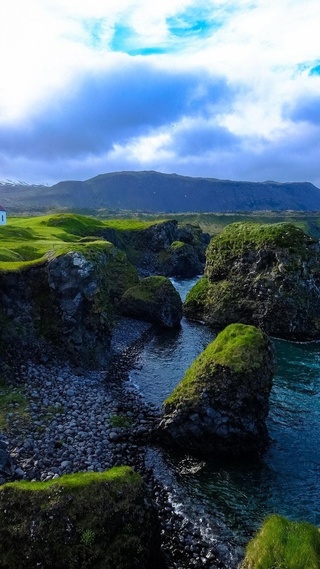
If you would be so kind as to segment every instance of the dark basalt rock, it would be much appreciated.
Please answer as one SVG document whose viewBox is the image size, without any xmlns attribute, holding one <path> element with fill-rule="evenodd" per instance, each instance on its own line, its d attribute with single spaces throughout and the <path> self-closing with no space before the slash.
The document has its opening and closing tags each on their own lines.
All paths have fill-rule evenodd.
<svg viewBox="0 0 320 569">
<path fill-rule="evenodd" d="M 41 265 L 32 267 L 19 272 L 15 271 L 0 274 L 0 320 L 2 325 L 0 331 L 0 348 L 4 357 L 10 362 L 12 356 L 25 358 L 32 355 L 52 353 L 68 359 L 73 363 L 85 367 L 96 368 L 105 367 L 109 363 L 111 337 L 115 306 L 126 289 L 139 281 L 137 271 L 127 260 L 124 254 L 108 242 L 105 249 L 88 248 L 88 255 L 74 251 L 57 257 Z"/>
<path fill-rule="evenodd" d="M 103 238 L 113 242 L 118 247 L 125 251 L 129 259 L 138 269 L 142 276 L 159 275 L 188 278 L 199 274 L 203 272 L 205 261 L 205 251 L 210 239 L 209 235 L 203 232 L 199 226 L 188 224 L 180 226 L 175 219 L 152 224 L 146 228 L 133 231 L 127 230 L 117 231 L 112 228 L 103 229 L 100 233 Z"/>
<path fill-rule="evenodd" d="M 82 473 L 67 475 L 49 482 L 17 482 L 6 484 L 0 487 L 0 521 L 1 567 L 9 567 L 13 569 L 32 569 L 39 567 L 50 569 L 69 569 L 73 567 L 96 569 L 108 568 L 129 569 L 161 569 L 161 562 L 159 525 L 154 507 L 145 484 L 139 475 L 128 467 L 119 467 L 100 473 Z"/>
<path fill-rule="evenodd" d="M 265 421 L 269 408 L 269 398 L 274 370 L 274 361 L 270 340 L 262 331 L 254 327 L 241 324 L 234 324 L 227 327 L 192 364 L 179 384 L 163 404 L 163 415 L 157 432 L 162 440 L 187 450 L 205 455 L 215 453 L 237 455 L 261 451 L 269 441 Z"/>
<path fill-rule="evenodd" d="M 154 323 L 162 327 L 169 328 L 179 327 L 182 316 L 182 304 L 180 296 L 170 281 L 167 277 L 153 276 L 141 280 L 139 284 L 127 290 L 123 296 L 120 304 L 120 308 L 123 314 L 136 318 Z"/>
<path fill-rule="evenodd" d="M 212 239 L 208 248 L 205 272 L 202 278 L 189 293 L 184 304 L 184 312 L 187 317 L 204 321 L 217 329 L 221 329 L 232 322 L 241 322 L 258 326 L 270 335 L 296 340 L 309 340 L 320 337 L 320 267 L 319 244 L 316 240 L 308 236 L 300 229 L 291 224 L 285 223 L 270 225 L 247 223 L 237 223 L 229 226 L 218 236 Z"/>
</svg>

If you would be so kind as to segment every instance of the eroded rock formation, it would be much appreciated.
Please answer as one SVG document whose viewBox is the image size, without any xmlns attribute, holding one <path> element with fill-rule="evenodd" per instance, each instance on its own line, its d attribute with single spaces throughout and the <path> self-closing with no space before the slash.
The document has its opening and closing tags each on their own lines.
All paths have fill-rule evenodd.
<svg viewBox="0 0 320 569">
<path fill-rule="evenodd" d="M 207 250 L 207 257 L 204 275 L 187 296 L 184 306 L 185 315 L 190 318 L 202 320 L 219 329 L 233 322 L 240 322 L 259 326 L 270 335 L 297 340 L 308 340 L 320 337 L 320 267 L 319 244 L 316 240 L 308 236 L 300 229 L 289 223 L 273 224 L 236 223 L 226 227 L 218 236 L 212 239 Z"/>
<path fill-rule="evenodd" d="M 261 330 L 251 326 L 234 323 L 221 332 L 217 337 L 192 364 L 181 381 L 170 396 L 164 402 L 162 419 L 159 425 L 159 433 L 163 440 L 187 450 L 203 454 L 221 453 L 228 455 L 236 455 L 259 451 L 264 448 L 268 441 L 268 437 L 265 421 L 269 408 L 269 398 L 274 370 L 272 347 L 269 339 Z"/>
</svg>

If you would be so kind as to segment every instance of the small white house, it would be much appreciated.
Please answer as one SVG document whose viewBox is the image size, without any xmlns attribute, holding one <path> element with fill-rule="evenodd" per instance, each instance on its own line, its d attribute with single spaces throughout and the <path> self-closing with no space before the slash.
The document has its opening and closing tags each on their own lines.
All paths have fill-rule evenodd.
<svg viewBox="0 0 320 569">
<path fill-rule="evenodd" d="M 6 225 L 6 211 L 0 204 L 0 226 L 2 225 Z"/>
</svg>

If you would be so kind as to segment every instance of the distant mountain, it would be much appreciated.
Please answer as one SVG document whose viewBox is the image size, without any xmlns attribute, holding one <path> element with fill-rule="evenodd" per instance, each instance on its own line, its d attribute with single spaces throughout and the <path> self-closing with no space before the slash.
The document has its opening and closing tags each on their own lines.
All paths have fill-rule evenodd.
<svg viewBox="0 0 320 569">
<path fill-rule="evenodd" d="M 153 171 L 143 171 L 137 172 L 129 171 L 103 174 L 85 181 L 63 181 L 51 186 L 15 184 L 10 181 L 0 183 L 0 203 L 8 209 L 39 210 L 68 208 L 73 210 L 102 208 L 150 212 L 171 212 L 175 213 L 192 212 L 227 212 L 275 210 L 320 211 L 320 189 L 309 183 L 280 183 L 272 181 L 260 182 L 244 182 L 206 178 L 187 177 L 174 174 L 164 174 Z"/>
</svg>

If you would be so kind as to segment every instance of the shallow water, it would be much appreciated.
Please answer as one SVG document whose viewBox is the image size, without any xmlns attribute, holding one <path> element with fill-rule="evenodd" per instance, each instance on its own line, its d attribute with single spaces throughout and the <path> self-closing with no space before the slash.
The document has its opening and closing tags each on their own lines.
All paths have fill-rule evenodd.
<svg viewBox="0 0 320 569">
<path fill-rule="evenodd" d="M 270 398 L 270 411 L 267 423 L 272 443 L 262 458 L 249 461 L 211 459 L 207 461 L 199 461 L 174 453 L 170 457 L 170 463 L 191 505 L 230 530 L 234 542 L 243 546 L 268 513 L 276 512 L 297 520 L 305 520 L 320 526 L 320 446 L 319 442 L 320 424 L 320 343 L 297 344 L 274 339 L 276 352 L 277 370 Z M 146 400 L 160 407 L 162 402 L 180 380 L 193 360 L 215 336 L 206 326 L 183 319 L 181 329 L 177 331 L 161 332 L 147 344 L 140 357 L 137 369 L 132 370 L 131 379 L 138 387 Z M 182 298 L 194 281 L 175 281 Z"/>
</svg>

